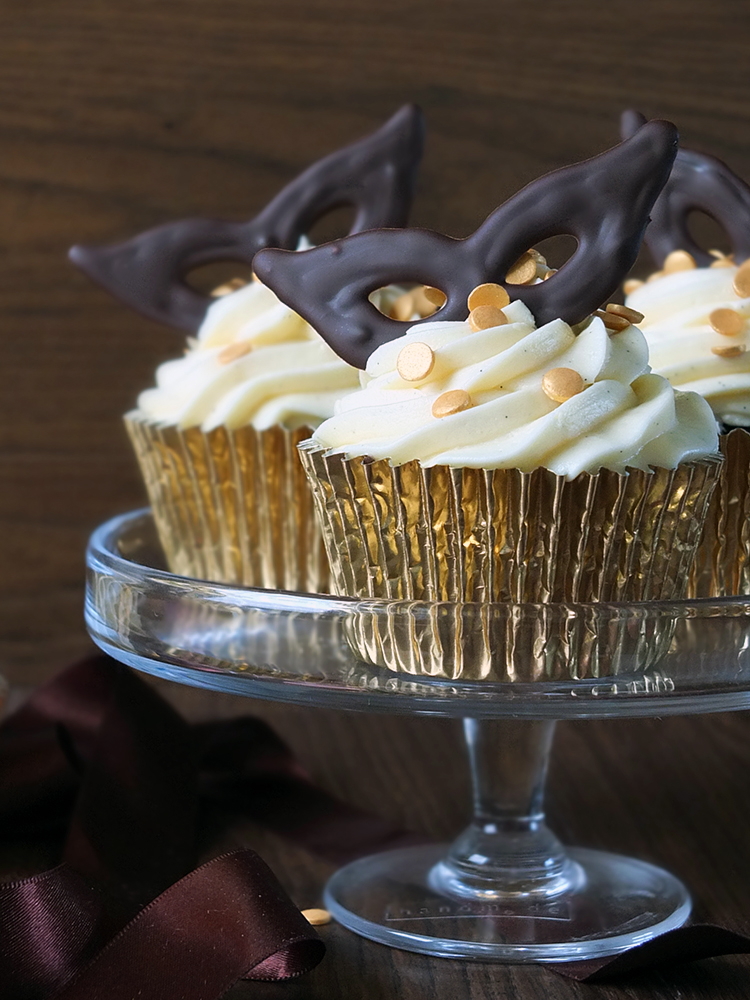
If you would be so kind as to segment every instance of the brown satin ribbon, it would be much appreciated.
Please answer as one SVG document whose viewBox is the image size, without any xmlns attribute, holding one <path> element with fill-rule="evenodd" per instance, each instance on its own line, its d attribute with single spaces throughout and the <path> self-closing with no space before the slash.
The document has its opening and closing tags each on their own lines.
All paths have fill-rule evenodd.
<svg viewBox="0 0 750 1000">
<path fill-rule="evenodd" d="M 716 925 L 696 923 L 672 930 L 614 957 L 561 964 L 549 967 L 562 975 L 582 982 L 593 983 L 619 978 L 631 974 L 722 955 L 750 953 L 750 938 L 744 935 Z"/>
<path fill-rule="evenodd" d="M 220 725 L 190 727 L 134 673 L 102 656 L 75 665 L 38 690 L 25 705 L 0 727 L 0 832 L 58 831 L 65 836 L 62 864 L 43 874 L 0 886 L 0 996 L 21 1000 L 94 1000 L 138 996 L 143 1000 L 215 1000 L 240 978 L 287 979 L 313 968 L 324 956 L 323 942 L 286 896 L 271 872 L 251 850 L 219 857 L 194 871 L 199 802 L 233 806 L 335 862 L 415 840 L 383 822 L 349 807 L 314 787 L 282 742 L 259 720 L 247 719 Z"/>
<path fill-rule="evenodd" d="M 237 810 L 337 864 L 377 851 L 418 842 L 419 838 L 345 804 L 314 787 L 287 748 L 262 721 L 249 718 L 191 728 L 136 675 L 103 656 L 73 666 L 37 691 L 26 705 L 0 727 L 0 830 L 61 832 L 65 837 L 62 864 L 46 873 L 0 886 L 0 996 L 19 1000 L 132 1000 L 216 1000 L 240 978 L 282 980 L 305 973 L 322 959 L 324 946 L 257 855 L 247 849 L 218 857 L 193 871 L 199 802 Z M 614 958 L 549 967 L 560 974 L 591 982 L 680 961 L 750 950 L 749 938 L 711 925 L 695 925 L 673 931 Z"/>
<path fill-rule="evenodd" d="M 291 979 L 313 968 L 323 958 L 324 946 L 289 900 L 269 869 L 253 851 L 239 851 L 216 858 L 184 877 L 145 908 L 95 956 L 55 998 L 61 1000 L 131 1000 L 135 997 L 152 1000 L 205 1000 L 223 995 L 238 979 L 279 980 Z"/>
</svg>

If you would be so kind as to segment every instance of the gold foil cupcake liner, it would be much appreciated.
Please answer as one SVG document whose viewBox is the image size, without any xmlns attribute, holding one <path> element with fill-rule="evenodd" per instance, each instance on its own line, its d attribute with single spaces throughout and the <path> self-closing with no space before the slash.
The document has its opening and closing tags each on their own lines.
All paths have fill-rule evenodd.
<svg viewBox="0 0 750 1000">
<path fill-rule="evenodd" d="M 543 605 L 421 604 L 417 602 L 394 602 L 386 616 L 374 609 L 355 609 L 345 622 L 345 633 L 351 649 L 360 660 L 398 672 L 454 680 L 465 679 L 522 683 L 594 679 L 635 675 L 659 663 L 669 648 L 674 624 L 666 618 L 634 614 L 630 607 L 596 605 Z"/>
<path fill-rule="evenodd" d="M 603 627 L 580 610 L 561 615 L 558 607 L 543 609 L 531 619 L 518 608 L 500 611 L 492 605 L 565 605 L 679 599 L 684 595 L 709 500 L 722 464 L 717 458 L 682 465 L 676 470 L 583 473 L 571 481 L 540 468 L 528 474 L 513 469 L 425 468 L 415 461 L 393 468 L 387 461 L 331 455 L 308 441 L 299 450 L 311 481 L 331 567 L 332 587 L 337 594 L 406 602 L 392 607 L 392 617 L 358 612 L 350 618 L 348 637 L 357 656 L 390 669 L 453 678 L 514 679 L 525 657 L 524 676 L 599 676 L 602 670 L 642 669 L 665 651 L 670 629 L 668 622 L 644 624 L 631 616 L 614 617 Z M 431 607 L 408 602 L 440 602 Z"/>
<path fill-rule="evenodd" d="M 735 604 L 725 599 L 712 607 L 709 601 L 691 616 L 690 611 L 676 621 L 673 638 L 669 648 L 668 667 L 670 673 L 681 679 L 681 687 L 685 688 L 687 682 L 698 688 L 707 681 L 716 690 L 722 682 L 729 688 L 736 683 L 738 673 L 742 673 L 745 667 L 745 654 L 750 644 L 750 621 L 746 604 L 741 599 Z M 688 604 L 687 609 L 695 609 L 696 605 Z"/>
<path fill-rule="evenodd" d="M 124 419 L 140 465 L 169 569 L 176 574 L 226 583 L 265 588 L 309 592 L 327 592 L 328 568 L 319 527 L 314 514 L 313 500 L 298 456 L 297 445 L 311 434 L 307 427 L 293 431 L 277 426 L 259 432 L 250 426 L 232 430 L 221 427 L 207 433 L 196 427 L 183 430 L 144 419 L 134 412 Z"/>
<path fill-rule="evenodd" d="M 738 427 L 727 434 L 720 435 L 720 447 L 725 459 L 718 485 L 711 501 L 702 539 L 691 575 L 688 596 L 692 598 L 707 598 L 750 594 L 750 432 Z"/>
</svg>

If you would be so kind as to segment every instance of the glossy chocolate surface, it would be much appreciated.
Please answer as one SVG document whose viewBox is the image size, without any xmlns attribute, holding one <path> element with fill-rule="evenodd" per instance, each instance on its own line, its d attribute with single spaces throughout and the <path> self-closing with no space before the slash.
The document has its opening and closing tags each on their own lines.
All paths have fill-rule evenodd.
<svg viewBox="0 0 750 1000">
<path fill-rule="evenodd" d="M 197 331 L 212 300 L 189 286 L 185 279 L 193 268 L 216 261 L 237 261 L 251 264 L 257 251 L 268 246 L 294 250 L 316 221 L 330 211 L 345 204 L 357 209 L 351 233 L 385 226 L 400 227 L 407 223 L 424 143 L 424 125 L 422 111 L 414 105 L 405 105 L 375 133 L 316 162 L 289 184 L 250 222 L 233 222 L 200 218 L 186 219 L 156 227 L 122 243 L 105 246 L 73 246 L 69 258 L 92 279 L 127 304 L 148 317 L 188 331 Z"/>
<path fill-rule="evenodd" d="M 425 230 L 375 231 L 362 233 L 297 254 L 275 249 L 262 250 L 253 261 L 256 273 L 284 302 L 307 319 L 341 357 L 354 366 L 364 368 L 371 353 L 382 344 L 403 335 L 415 323 L 401 323 L 384 316 L 367 299 L 371 292 L 390 284 L 421 283 L 441 289 L 448 296 L 445 305 L 429 320 L 464 320 L 468 314 L 467 297 L 475 286 L 489 281 L 503 284 L 512 299 L 522 299 L 540 325 L 559 317 L 574 325 L 587 317 L 614 293 L 636 259 L 652 205 L 668 177 L 677 149 L 678 132 L 670 122 L 653 121 L 641 127 L 632 138 L 590 160 L 552 172 L 528 185 L 493 212 L 477 231 L 463 241 Z M 512 285 L 504 278 L 519 256 L 539 241 L 560 234 L 573 234 L 579 245 L 570 260 L 548 280 L 534 285 Z"/>
<path fill-rule="evenodd" d="M 723 227 L 729 239 L 735 261 L 740 264 L 750 256 L 750 187 L 736 175 L 719 158 L 680 147 L 671 174 L 652 210 L 652 220 L 646 231 L 645 241 L 658 267 L 662 267 L 668 254 L 677 249 L 686 250 L 693 256 L 699 266 L 709 266 L 714 259 L 692 236 L 688 227 L 688 219 L 692 212 L 701 211 L 710 216 Z M 646 120 L 640 113 L 631 109 L 621 115 L 621 134 L 625 139 L 634 134 Z"/>
</svg>

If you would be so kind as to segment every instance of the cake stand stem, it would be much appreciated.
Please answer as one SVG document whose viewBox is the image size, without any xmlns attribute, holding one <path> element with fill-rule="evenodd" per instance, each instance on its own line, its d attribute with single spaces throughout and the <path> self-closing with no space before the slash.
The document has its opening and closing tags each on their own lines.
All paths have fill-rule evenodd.
<svg viewBox="0 0 750 1000">
<path fill-rule="evenodd" d="M 686 887 L 667 872 L 646 863 L 608 853 L 579 848 L 566 849 L 545 823 L 543 800 L 548 761 L 554 733 L 554 722 L 510 719 L 486 720 L 464 719 L 464 729 L 473 787 L 473 820 L 452 845 L 426 844 L 362 858 L 334 873 L 325 890 L 325 903 L 339 922 L 365 937 L 401 948 L 446 957 L 523 962 L 560 962 L 615 954 L 683 924 L 691 909 Z"/>
<path fill-rule="evenodd" d="M 550 721 L 480 720 L 464 719 L 464 736 L 468 751 L 473 790 L 473 821 L 452 845 L 447 855 L 431 872 L 430 885 L 451 896 L 509 902 L 515 900 L 550 899 L 575 889 L 583 877 L 580 866 L 569 857 L 559 840 L 546 825 L 543 803 L 548 761 L 556 724 Z"/>
</svg>

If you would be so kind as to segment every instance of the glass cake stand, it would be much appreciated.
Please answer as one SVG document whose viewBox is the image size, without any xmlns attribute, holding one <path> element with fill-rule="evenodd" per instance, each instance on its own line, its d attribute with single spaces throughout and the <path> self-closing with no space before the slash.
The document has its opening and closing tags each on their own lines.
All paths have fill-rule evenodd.
<svg viewBox="0 0 750 1000">
<path fill-rule="evenodd" d="M 615 954 L 686 922 L 691 900 L 683 884 L 661 868 L 618 855 L 563 846 L 544 821 L 543 792 L 555 720 L 657 716 L 741 709 L 750 705 L 750 597 L 633 605 L 462 605 L 345 599 L 243 588 L 179 577 L 165 571 L 149 510 L 114 518 L 93 533 L 87 557 L 86 623 L 95 642 L 109 655 L 139 670 L 181 683 L 247 696 L 336 709 L 462 717 L 473 786 L 474 820 L 452 845 L 416 846 L 358 860 L 337 871 L 326 886 L 325 903 L 340 923 L 363 936 L 394 947 L 446 957 L 521 962 L 561 962 Z"/>
</svg>

